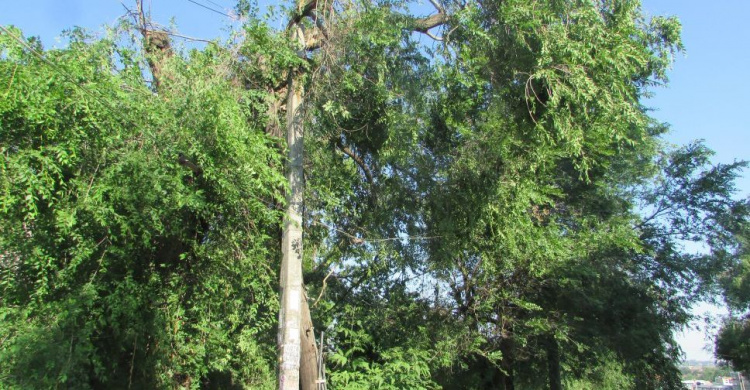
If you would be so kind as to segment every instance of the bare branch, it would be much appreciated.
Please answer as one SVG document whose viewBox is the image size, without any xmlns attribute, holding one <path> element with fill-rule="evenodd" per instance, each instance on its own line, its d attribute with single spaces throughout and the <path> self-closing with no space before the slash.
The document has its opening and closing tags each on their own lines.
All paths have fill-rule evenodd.
<svg viewBox="0 0 750 390">
<path fill-rule="evenodd" d="M 137 0 L 136 2 L 137 10 L 137 14 L 139 26 L 140 29 L 143 30 L 146 28 L 146 20 L 143 8 L 143 4 L 142 0 Z"/>
<path fill-rule="evenodd" d="M 311 307 L 311 308 L 315 308 L 319 302 L 326 289 L 327 285 L 327 281 L 330 276 L 334 273 L 334 269 L 332 268 L 329 273 L 325 276 L 322 282 L 322 286 L 319 294 L 317 298 Z"/>
<path fill-rule="evenodd" d="M 452 29 L 442 36 L 438 36 L 430 32 L 431 29 L 446 24 L 449 20 L 449 16 L 444 7 L 436 0 L 429 0 L 431 4 L 435 7 L 438 13 L 422 18 L 414 19 L 412 23 L 414 31 L 420 32 L 437 41 L 443 41 L 447 39 L 450 34 L 454 32 L 457 26 Z M 464 6 L 460 7 L 464 9 Z"/>
<path fill-rule="evenodd" d="M 427 30 L 424 34 L 433 39 L 437 41 L 442 41 L 444 40 L 443 37 L 439 37 L 434 35 L 428 31 Z"/>
<path fill-rule="evenodd" d="M 437 13 L 423 18 L 414 19 L 413 26 L 414 31 L 423 33 L 427 33 L 431 29 L 438 26 L 445 24 L 448 20 L 448 16 L 443 10 Z"/>
<path fill-rule="evenodd" d="M 430 0 L 431 4 L 436 8 L 438 12 L 427 17 L 414 19 L 412 23 L 414 31 L 420 32 L 437 41 L 443 41 L 445 38 L 437 36 L 430 32 L 431 29 L 442 25 L 448 22 L 448 15 L 442 6 L 435 0 Z"/>
<path fill-rule="evenodd" d="M 135 14 L 130 14 L 134 18 L 143 37 L 143 49 L 146 54 L 147 61 L 153 77 L 154 86 L 158 90 L 160 85 L 161 71 L 164 60 L 173 54 L 168 32 L 155 28 L 151 22 L 150 16 L 145 13 L 142 0 L 136 1 L 137 10 Z"/>
</svg>

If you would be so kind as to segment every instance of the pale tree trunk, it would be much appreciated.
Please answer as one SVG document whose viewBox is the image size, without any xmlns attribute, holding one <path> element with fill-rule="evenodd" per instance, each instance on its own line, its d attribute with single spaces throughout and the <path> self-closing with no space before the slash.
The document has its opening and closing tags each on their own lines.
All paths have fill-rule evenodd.
<svg viewBox="0 0 750 390">
<path fill-rule="evenodd" d="M 304 187 L 303 176 L 304 134 L 302 108 L 302 86 L 295 76 L 295 72 L 291 71 L 288 81 L 287 112 L 287 127 L 288 161 L 286 176 L 289 183 L 286 216 L 283 227 L 282 238 L 281 297 L 281 306 L 279 316 L 279 390 L 314 389 L 316 378 L 316 352 L 313 329 L 306 297 L 302 285 L 302 258 L 303 252 L 302 219 L 303 195 Z M 292 27 L 292 38 L 303 48 L 305 42 L 302 29 L 296 25 Z M 301 378 L 301 352 L 304 353 Z"/>
<path fill-rule="evenodd" d="M 318 358 L 318 351 L 316 347 L 315 335 L 306 294 L 303 293 L 301 305 L 302 305 L 301 330 L 301 349 L 300 374 L 300 390 L 317 390 L 318 370 L 317 364 Z"/>
</svg>

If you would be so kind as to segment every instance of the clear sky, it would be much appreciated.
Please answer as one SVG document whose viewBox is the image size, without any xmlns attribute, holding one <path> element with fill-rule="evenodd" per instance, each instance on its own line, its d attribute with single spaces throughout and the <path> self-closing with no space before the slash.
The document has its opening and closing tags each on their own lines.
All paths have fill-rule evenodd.
<svg viewBox="0 0 750 390">
<path fill-rule="evenodd" d="M 704 139 L 707 146 L 716 151 L 714 162 L 730 163 L 735 160 L 750 160 L 750 96 L 750 79 L 747 73 L 750 68 L 750 24 L 746 17 L 750 12 L 750 0 L 723 0 L 708 2 L 701 0 L 643 0 L 643 6 L 647 15 L 673 15 L 679 17 L 683 26 L 683 39 L 686 49 L 685 53 L 677 57 L 673 69 L 669 74 L 670 82 L 667 87 L 655 90 L 655 96 L 646 104 L 654 109 L 653 116 L 672 125 L 672 133 L 666 138 L 676 144 L 684 144 L 696 139 Z M 703 329 L 677 333 L 677 337 L 689 360 L 712 360 L 712 353 L 704 348 L 713 344 L 706 336 L 714 334 L 713 330 L 706 330 L 701 321 L 696 321 L 695 326 Z M 743 178 L 738 181 L 739 197 L 747 197 L 750 193 L 750 171 L 746 171 Z M 721 313 L 725 311 L 709 305 L 700 305 L 693 312 L 698 315 Z"/>
<path fill-rule="evenodd" d="M 750 26 L 746 16 L 750 14 L 750 2 L 745 0 L 722 0 L 710 2 L 699 0 L 644 0 L 643 4 L 647 15 L 673 15 L 679 17 L 683 26 L 683 40 L 687 52 L 678 56 L 672 70 L 669 74 L 670 82 L 666 88 L 656 89 L 656 96 L 647 103 L 656 110 L 653 114 L 657 118 L 672 125 L 672 133 L 668 138 L 674 143 L 683 144 L 695 139 L 705 139 L 707 145 L 717 153 L 715 161 L 728 163 L 735 159 L 750 160 L 750 97 L 750 79 L 747 72 L 750 68 Z M 750 194 L 750 171 L 738 184 L 744 197 Z"/>
<path fill-rule="evenodd" d="M 655 90 L 655 96 L 646 103 L 655 110 L 653 114 L 658 120 L 672 124 L 672 133 L 666 138 L 672 143 L 681 145 L 697 139 L 704 139 L 708 147 L 716 151 L 715 162 L 729 163 L 735 160 L 750 160 L 750 99 L 746 96 L 750 91 L 750 22 L 746 19 L 750 12 L 750 0 L 722 0 L 710 2 L 703 0 L 643 0 L 643 7 L 647 16 L 672 15 L 679 17 L 683 24 L 683 36 L 686 52 L 678 56 L 667 87 Z M 77 25 L 100 33 L 102 24 L 111 24 L 127 13 L 122 3 L 132 7 L 134 0 L 116 0 L 24 0 L 20 1 L 0 0 L 0 25 L 13 24 L 21 28 L 26 36 L 39 36 L 47 47 L 63 45 L 57 38 L 61 31 Z M 197 38 L 208 39 L 226 36 L 225 27 L 235 22 L 225 14 L 230 14 L 235 0 L 145 0 L 151 7 L 153 20 L 163 25 L 170 25 L 173 21 L 179 33 Z M 704 349 L 707 343 L 704 330 L 677 334 L 688 360 L 711 360 L 711 353 Z M 744 197 L 750 195 L 750 171 L 739 182 L 740 196 Z M 717 312 L 718 309 L 703 305 L 696 309 L 696 313 Z"/>
</svg>

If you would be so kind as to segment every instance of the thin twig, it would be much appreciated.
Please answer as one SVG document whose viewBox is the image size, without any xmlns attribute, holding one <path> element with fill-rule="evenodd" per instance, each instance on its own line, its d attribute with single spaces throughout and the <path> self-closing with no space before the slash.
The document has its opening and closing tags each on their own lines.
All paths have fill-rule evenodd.
<svg viewBox="0 0 750 390">
<path fill-rule="evenodd" d="M 443 41 L 444 39 L 443 37 L 439 37 L 434 35 L 428 31 L 425 31 L 424 34 L 436 41 Z"/>
<path fill-rule="evenodd" d="M 331 269 L 329 273 L 325 276 L 322 282 L 322 285 L 321 290 L 317 298 L 311 307 L 315 308 L 324 293 L 327 286 L 327 279 L 333 274 L 334 270 L 335 269 Z"/>
<path fill-rule="evenodd" d="M 89 195 L 91 190 L 99 168 L 100 168 L 101 162 L 99 162 L 96 167 L 93 173 L 87 189 L 84 198 L 84 200 L 88 200 Z"/>
<path fill-rule="evenodd" d="M 131 360 L 131 365 L 129 374 L 129 378 L 128 389 L 130 389 L 132 385 L 132 378 L 134 365 L 134 361 L 136 353 L 137 343 L 138 334 L 136 333 L 134 340 L 134 344 L 133 349 Z"/>
<path fill-rule="evenodd" d="M 11 75 L 5 95 L 7 97 L 9 94 L 13 83 L 17 68 L 18 68 L 18 64 L 15 64 L 13 71 Z"/>
</svg>

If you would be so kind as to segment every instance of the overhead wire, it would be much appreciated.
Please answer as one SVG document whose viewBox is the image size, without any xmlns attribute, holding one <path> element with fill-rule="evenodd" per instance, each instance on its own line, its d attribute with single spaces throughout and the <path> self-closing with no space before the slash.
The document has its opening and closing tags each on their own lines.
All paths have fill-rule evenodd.
<svg viewBox="0 0 750 390">
<path fill-rule="evenodd" d="M 164 31 L 164 33 L 170 36 L 183 39 L 190 41 L 209 43 L 215 43 L 215 41 L 209 40 L 207 39 L 197 38 L 176 33 L 168 31 Z"/>
<path fill-rule="evenodd" d="M 215 43 L 215 41 L 207 39 L 194 37 L 175 32 L 150 20 L 146 23 L 146 19 L 141 16 L 141 10 L 132 10 L 123 4 L 123 6 L 127 13 L 123 16 L 128 16 L 134 19 L 137 25 L 136 27 L 141 30 L 157 30 L 170 36 L 190 41 L 208 43 Z"/>
<path fill-rule="evenodd" d="M 224 16 L 233 20 L 236 20 L 236 18 L 229 14 L 206 5 L 198 2 L 194 0 L 187 0 L 187 1 L 206 9 L 218 14 Z"/>
<path fill-rule="evenodd" d="M 409 236 L 405 235 L 403 236 L 379 238 L 363 237 L 359 237 L 349 232 L 340 229 L 336 227 L 323 222 L 319 220 L 313 220 L 312 223 L 319 225 L 339 233 L 350 239 L 354 244 L 375 243 L 391 241 L 413 241 L 430 240 L 442 238 L 442 236 Z"/>
<path fill-rule="evenodd" d="M 208 2 L 220 8 L 225 8 L 225 6 L 217 3 L 211 0 L 205 0 Z"/>
</svg>

